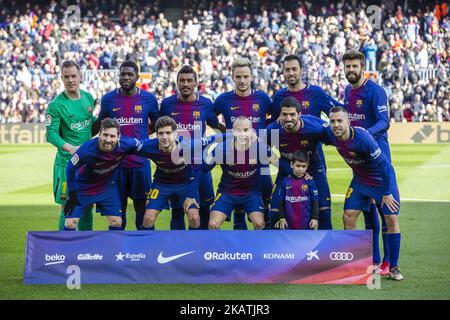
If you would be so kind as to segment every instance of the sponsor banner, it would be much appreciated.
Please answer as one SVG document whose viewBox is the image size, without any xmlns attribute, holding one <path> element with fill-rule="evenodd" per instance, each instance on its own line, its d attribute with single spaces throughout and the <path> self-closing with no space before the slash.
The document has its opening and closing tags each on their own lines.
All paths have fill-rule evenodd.
<svg viewBox="0 0 450 320">
<path fill-rule="evenodd" d="M 434 123 L 425 123 L 391 123 L 388 133 L 388 139 L 391 144 L 408 144 L 441 143 L 450 143 L 450 122 Z"/>
<path fill-rule="evenodd" d="M 291 231 L 266 230 L 262 231 L 115 231 L 73 232 L 27 232 L 24 284 L 66 284 L 69 268 L 79 267 L 81 284 L 220 283 L 245 283 L 336 284 L 366 284 L 369 276 L 367 269 L 372 263 L 372 231 L 359 230 L 355 231 L 334 230 L 330 231 Z"/>
<path fill-rule="evenodd" d="M 0 144 L 28 144 L 45 143 L 46 141 L 45 137 L 46 133 L 46 129 L 45 124 L 0 124 Z"/>
</svg>

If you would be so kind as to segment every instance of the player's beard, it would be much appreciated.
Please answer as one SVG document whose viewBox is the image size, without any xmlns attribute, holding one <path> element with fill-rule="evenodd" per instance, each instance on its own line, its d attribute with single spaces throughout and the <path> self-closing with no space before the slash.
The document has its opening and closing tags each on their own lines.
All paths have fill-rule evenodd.
<svg viewBox="0 0 450 320">
<path fill-rule="evenodd" d="M 110 152 L 116 147 L 117 143 L 112 142 L 108 142 L 102 141 L 100 143 L 100 149 L 104 152 Z"/>
<path fill-rule="evenodd" d="M 355 72 L 350 72 L 346 73 L 346 77 L 349 83 L 351 84 L 355 84 L 359 82 L 362 76 L 362 70 L 359 74 Z M 355 76 L 352 78 L 350 78 L 350 76 Z"/>
<path fill-rule="evenodd" d="M 286 130 L 290 131 L 294 129 L 297 125 L 298 123 L 298 119 L 295 123 L 295 121 L 289 121 L 283 122 L 283 126 L 284 126 Z"/>
</svg>

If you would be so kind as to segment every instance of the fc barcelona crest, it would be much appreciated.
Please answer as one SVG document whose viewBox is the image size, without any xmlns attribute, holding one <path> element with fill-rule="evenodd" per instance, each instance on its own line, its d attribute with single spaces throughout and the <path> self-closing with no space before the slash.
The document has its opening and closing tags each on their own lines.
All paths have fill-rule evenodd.
<svg viewBox="0 0 450 320">
<path fill-rule="evenodd" d="M 308 144 L 308 140 L 301 140 L 300 143 L 301 141 L 301 146 L 305 147 L 308 146 L 309 142 Z"/>
<path fill-rule="evenodd" d="M 193 111 L 193 118 L 195 119 L 199 119 L 200 117 L 200 111 Z"/>
<path fill-rule="evenodd" d="M 362 107 L 363 101 L 362 99 L 358 99 L 357 101 L 356 99 L 356 106 L 360 108 Z"/>
<path fill-rule="evenodd" d="M 301 187 L 301 189 L 303 192 L 307 192 L 308 190 L 308 185 L 307 184 L 303 184 Z"/>
<path fill-rule="evenodd" d="M 254 111 L 259 111 L 260 109 L 259 104 L 253 104 L 252 108 L 253 108 Z"/>
<path fill-rule="evenodd" d="M 135 113 L 142 113 L 142 105 L 137 105 L 134 107 Z"/>
<path fill-rule="evenodd" d="M 308 101 L 302 101 L 302 108 L 304 109 L 308 109 L 310 105 L 310 102 Z"/>
</svg>

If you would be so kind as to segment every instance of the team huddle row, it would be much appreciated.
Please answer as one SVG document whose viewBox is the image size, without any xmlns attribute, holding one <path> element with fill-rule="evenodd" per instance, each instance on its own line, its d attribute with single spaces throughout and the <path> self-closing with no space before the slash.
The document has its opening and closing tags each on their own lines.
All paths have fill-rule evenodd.
<svg viewBox="0 0 450 320">
<path fill-rule="evenodd" d="M 94 118 L 92 96 L 79 88 L 79 67 L 70 61 L 62 65 L 62 77 L 66 90 L 55 98 L 49 106 L 47 117 L 47 140 L 59 148 L 54 169 L 54 200 L 63 205 L 60 230 L 92 229 L 92 205 L 108 219 L 110 230 L 125 230 L 127 199 L 132 198 L 136 214 L 136 230 L 154 230 L 159 213 L 168 208 L 172 209 L 171 229 L 185 229 L 184 216 L 188 218 L 189 230 L 219 229 L 224 222 L 234 218 L 234 229 L 246 229 L 246 216 L 256 229 L 331 229 L 331 198 L 322 143 L 336 146 L 338 152 L 353 170 L 353 178 L 346 194 L 343 219 L 345 229 L 355 229 L 359 213 L 363 210 L 367 228 L 374 229 L 374 264 L 380 264 L 379 241 L 379 213 L 384 227 L 384 264 L 397 268 L 400 242 L 398 219 L 400 203 L 394 170 L 391 163 L 387 132 L 389 125 L 386 92 L 373 81 L 364 79 L 364 55 L 350 50 L 343 58 L 346 77 L 350 83 L 346 89 L 344 103 L 338 102 L 317 86 L 306 84 L 301 81 L 302 64 L 298 56 L 288 55 L 282 64 L 287 87 L 276 92 L 272 98 L 263 92 L 252 89 L 252 65 L 248 59 L 238 57 L 231 66 L 235 90 L 220 95 L 213 101 L 196 93 L 198 82 L 196 72 L 186 65 L 177 74 L 178 93 L 163 99 L 160 105 L 154 95 L 136 87 L 139 66 L 129 60 L 121 65 L 119 75 L 120 88 L 102 96 L 100 115 Z M 216 194 L 213 188 L 211 169 L 220 164 L 222 173 Z M 278 167 L 276 181 L 272 182 L 269 163 Z M 214 135 L 205 136 L 206 125 L 217 130 Z M 149 158 L 156 167 L 152 180 Z M 156 132 L 156 138 L 148 139 L 149 132 Z M 329 123 L 321 119 L 321 114 L 328 115 Z M 218 120 L 221 114 L 225 123 Z"/>
</svg>

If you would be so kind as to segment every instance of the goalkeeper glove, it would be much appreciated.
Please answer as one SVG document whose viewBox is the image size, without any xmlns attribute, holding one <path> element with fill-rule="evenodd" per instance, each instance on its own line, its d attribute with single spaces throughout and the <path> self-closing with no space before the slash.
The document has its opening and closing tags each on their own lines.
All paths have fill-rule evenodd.
<svg viewBox="0 0 450 320">
<path fill-rule="evenodd" d="M 69 191 L 69 197 L 64 207 L 64 215 L 66 216 L 70 215 L 77 204 L 78 203 L 77 198 L 76 191 Z"/>
</svg>

